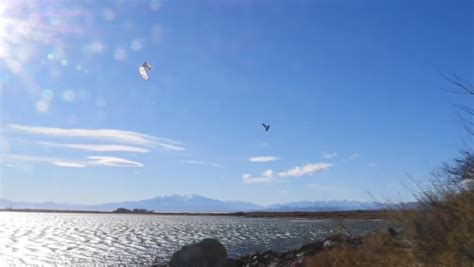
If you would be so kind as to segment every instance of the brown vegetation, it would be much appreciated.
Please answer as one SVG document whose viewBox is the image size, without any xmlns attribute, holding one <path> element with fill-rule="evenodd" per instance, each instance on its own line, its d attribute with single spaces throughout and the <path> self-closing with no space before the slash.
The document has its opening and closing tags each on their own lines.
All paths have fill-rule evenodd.
<svg viewBox="0 0 474 267">
<path fill-rule="evenodd" d="M 362 245 L 355 247 L 344 243 L 332 249 L 325 250 L 306 260 L 306 266 L 474 266 L 474 192 L 472 186 L 474 179 L 474 156 L 469 153 L 464 153 L 462 158 L 451 165 L 445 165 L 437 174 L 432 188 L 424 191 L 418 197 L 421 206 L 411 212 L 395 212 L 387 213 L 387 217 L 394 225 L 388 233 L 382 233 L 364 238 Z M 442 176 L 445 180 L 441 181 Z"/>
</svg>

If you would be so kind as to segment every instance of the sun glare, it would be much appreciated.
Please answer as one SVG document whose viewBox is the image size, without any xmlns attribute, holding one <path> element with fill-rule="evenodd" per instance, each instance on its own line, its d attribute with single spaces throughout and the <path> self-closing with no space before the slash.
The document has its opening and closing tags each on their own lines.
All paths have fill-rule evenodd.
<svg viewBox="0 0 474 267">
<path fill-rule="evenodd" d="M 6 55 L 7 54 L 6 47 L 6 40 L 5 40 L 7 36 L 8 19 L 6 16 L 5 12 L 7 8 L 7 4 L 5 3 L 0 3 L 0 59 L 3 59 Z"/>
<path fill-rule="evenodd" d="M 68 61 L 64 52 L 64 45 L 65 39 L 74 34 L 81 33 L 84 23 L 85 13 L 83 9 L 75 8 L 71 13 L 71 8 L 66 6 L 60 2 L 51 2 L 47 6 L 41 5 L 41 1 L 7 1 L 0 2 L 0 66 L 5 69 L 7 74 L 16 76 L 25 84 L 24 89 L 25 87 L 31 97 L 36 98 L 40 95 L 40 90 L 34 79 L 24 73 L 23 66 L 34 61 L 39 63 L 43 60 L 49 60 L 50 55 L 54 57 L 54 61 L 60 62 L 61 66 L 67 65 Z"/>
<path fill-rule="evenodd" d="M 0 59 L 8 68 L 12 73 L 19 73 L 19 65 L 21 64 L 21 60 L 25 60 L 25 58 L 20 56 L 19 53 L 15 53 L 15 51 L 21 51 L 28 37 L 29 22 L 23 20 L 19 17 L 17 17 L 17 10 L 22 7 L 19 4 L 12 1 L 8 1 L 0 3 Z"/>
</svg>

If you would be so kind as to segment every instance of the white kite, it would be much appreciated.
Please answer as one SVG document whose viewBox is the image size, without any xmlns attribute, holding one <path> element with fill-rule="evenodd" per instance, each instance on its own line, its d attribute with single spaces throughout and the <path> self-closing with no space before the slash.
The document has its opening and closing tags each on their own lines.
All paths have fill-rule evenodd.
<svg viewBox="0 0 474 267">
<path fill-rule="evenodd" d="M 144 80 L 148 80 L 148 72 L 151 71 L 152 67 L 152 65 L 151 64 L 147 62 L 143 62 L 139 68 L 139 72 L 141 76 Z"/>
</svg>

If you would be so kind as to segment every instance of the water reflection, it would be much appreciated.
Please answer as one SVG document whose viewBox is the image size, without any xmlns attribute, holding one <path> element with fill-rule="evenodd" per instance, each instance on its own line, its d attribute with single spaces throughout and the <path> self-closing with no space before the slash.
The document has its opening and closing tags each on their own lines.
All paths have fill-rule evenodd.
<svg viewBox="0 0 474 267">
<path fill-rule="evenodd" d="M 70 214 L 1 212 L 0 217 L 0 265 L 13 264 L 105 264 L 150 264 L 156 256 L 165 261 L 177 249 L 184 245 L 209 237 L 218 238 L 226 247 L 230 255 L 235 256 L 268 249 L 283 250 L 298 247 L 306 241 L 322 239 L 341 227 L 346 228 L 353 234 L 360 235 L 375 231 L 383 227 L 382 221 L 347 220 L 340 224 L 327 220 L 250 219 L 237 217 L 173 216 L 102 214 Z"/>
</svg>

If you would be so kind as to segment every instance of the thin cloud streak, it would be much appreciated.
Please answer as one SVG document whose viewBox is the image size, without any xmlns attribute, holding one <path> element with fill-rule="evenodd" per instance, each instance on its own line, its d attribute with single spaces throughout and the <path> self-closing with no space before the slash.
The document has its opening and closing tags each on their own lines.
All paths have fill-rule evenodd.
<svg viewBox="0 0 474 267">
<path fill-rule="evenodd" d="M 77 128 L 73 129 L 46 127 L 38 127 L 25 125 L 11 124 L 7 126 L 12 130 L 25 133 L 40 135 L 59 137 L 73 137 L 88 138 L 102 140 L 113 141 L 122 143 L 146 146 L 160 145 L 166 148 L 177 148 L 177 145 L 182 145 L 182 143 L 169 139 L 156 137 L 149 135 L 131 131 L 127 131 L 111 129 L 100 129 L 94 130 Z M 185 148 L 179 147 L 182 151 Z"/>
<path fill-rule="evenodd" d="M 95 160 L 87 164 L 92 165 L 101 165 L 105 166 L 122 167 L 143 167 L 143 164 L 142 164 L 138 162 L 128 160 L 121 158 L 116 157 L 100 156 L 89 156 L 88 159 L 90 159 Z"/>
<path fill-rule="evenodd" d="M 55 161 L 53 162 L 51 162 L 55 165 L 62 167 L 79 168 L 85 168 L 86 166 L 86 165 L 78 163 L 71 162 Z"/>
<path fill-rule="evenodd" d="M 168 144 L 167 144 L 162 143 L 158 145 L 160 146 L 166 150 L 181 151 L 187 150 L 184 147 L 180 146 L 179 146 Z"/>
<path fill-rule="evenodd" d="M 217 163 L 201 161 L 193 160 L 182 160 L 181 162 L 189 164 L 200 165 L 210 166 L 215 167 L 224 167 L 220 164 L 217 164 Z"/>
<path fill-rule="evenodd" d="M 270 162 L 275 161 L 280 159 L 278 157 L 270 156 L 256 156 L 258 157 L 253 157 L 249 158 L 249 161 L 254 162 Z"/>
<path fill-rule="evenodd" d="M 95 144 L 67 144 L 48 142 L 38 142 L 39 144 L 49 146 L 56 147 L 60 147 L 81 150 L 99 152 L 120 152 L 143 153 L 147 153 L 151 151 L 145 148 L 122 145 L 117 145 L 109 144 L 105 145 Z"/>
</svg>

